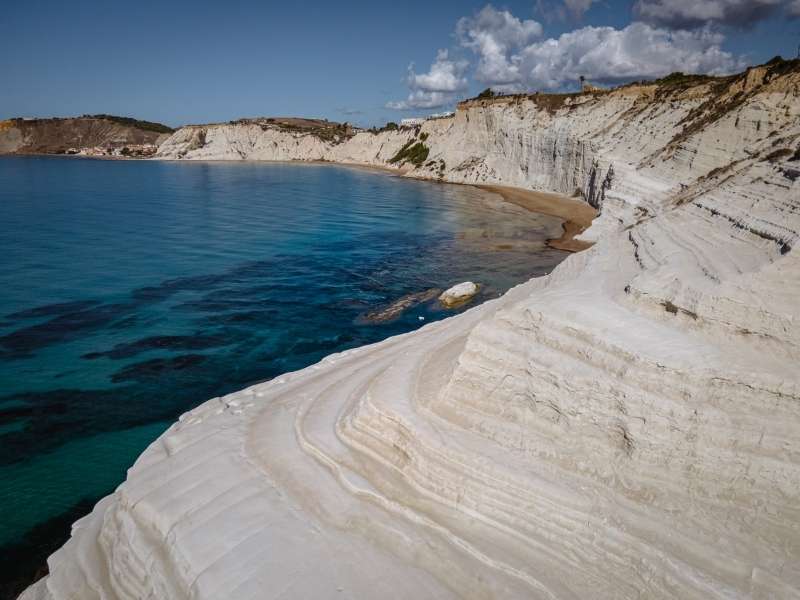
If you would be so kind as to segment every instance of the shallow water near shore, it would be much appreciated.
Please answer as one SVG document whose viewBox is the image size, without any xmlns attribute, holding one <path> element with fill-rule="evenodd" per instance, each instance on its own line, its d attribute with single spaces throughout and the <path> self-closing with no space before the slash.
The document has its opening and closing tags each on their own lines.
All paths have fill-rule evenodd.
<svg viewBox="0 0 800 600">
<path fill-rule="evenodd" d="M 5 558 L 0 589 L 10 591 L 31 578 L 46 556 L 67 539 L 70 524 L 121 482 L 138 454 L 182 413 L 208 399 L 319 361 L 324 355 L 384 339 L 452 314 L 431 301 L 410 305 L 393 320 L 372 324 L 367 317 L 405 296 L 471 279 L 482 284 L 480 297 L 460 310 L 504 293 L 510 286 L 549 272 L 567 253 L 546 247 L 545 240 L 561 234 L 561 219 L 532 213 L 476 188 L 409 180 L 367 170 L 326 165 L 109 161 L 35 157 L 0 158 L 0 511 L 0 549 Z"/>
</svg>

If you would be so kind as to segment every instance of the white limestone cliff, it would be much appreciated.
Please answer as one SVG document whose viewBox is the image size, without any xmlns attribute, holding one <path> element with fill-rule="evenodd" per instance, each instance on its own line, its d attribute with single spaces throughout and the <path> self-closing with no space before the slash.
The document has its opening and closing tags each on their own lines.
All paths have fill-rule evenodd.
<svg viewBox="0 0 800 600">
<path fill-rule="evenodd" d="M 317 365 L 203 404 L 180 419 L 140 457 L 119 489 L 74 526 L 72 539 L 49 559 L 50 575 L 23 594 L 25 599 L 251 598 L 800 598 L 800 331 L 797 326 L 800 273 L 800 66 L 792 63 L 759 67 L 728 81 L 634 86 L 555 101 L 550 97 L 473 101 L 461 106 L 454 118 L 427 122 L 421 129 L 430 152 L 426 162 L 409 174 L 460 182 L 496 183 L 581 196 L 602 210 L 587 236 L 597 241 L 591 249 L 569 257 L 549 276 L 529 281 L 501 297 L 407 335 L 329 357 Z M 417 131 L 362 133 L 340 143 L 245 124 L 182 128 L 160 148 L 161 157 L 326 160 L 384 165 Z"/>
</svg>

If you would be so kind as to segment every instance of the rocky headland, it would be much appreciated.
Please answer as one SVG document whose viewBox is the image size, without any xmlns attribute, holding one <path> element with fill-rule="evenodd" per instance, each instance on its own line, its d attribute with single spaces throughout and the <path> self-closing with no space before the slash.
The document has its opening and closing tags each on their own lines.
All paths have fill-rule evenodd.
<svg viewBox="0 0 800 600">
<path fill-rule="evenodd" d="M 0 154 L 52 154 L 85 156 L 148 157 L 155 155 L 159 144 L 169 137 L 173 129 L 158 123 L 108 115 L 85 115 L 81 117 L 33 119 L 16 118 L 0 121 Z"/>
<path fill-rule="evenodd" d="M 400 169 L 407 175 L 453 182 L 511 187 L 570 196 L 600 212 L 579 240 L 595 244 L 565 260 L 547 277 L 532 280 L 457 316 L 383 342 L 328 357 L 317 365 L 199 405 L 155 441 L 129 471 L 127 481 L 74 526 L 70 541 L 49 559 L 50 574 L 22 594 L 25 599 L 246 598 L 791 598 L 800 596 L 800 334 L 798 326 L 800 201 L 800 61 L 774 61 L 731 77 L 672 76 L 660 81 L 580 94 L 514 96 L 466 101 L 453 117 L 428 121 L 419 127 L 322 135 L 263 121 L 180 128 L 158 147 L 159 159 L 322 160 Z"/>
</svg>

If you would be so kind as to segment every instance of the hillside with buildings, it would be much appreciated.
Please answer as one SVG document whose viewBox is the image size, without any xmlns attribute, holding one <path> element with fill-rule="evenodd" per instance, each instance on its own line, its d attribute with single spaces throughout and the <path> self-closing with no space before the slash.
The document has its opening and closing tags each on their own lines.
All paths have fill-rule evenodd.
<svg viewBox="0 0 800 600">
<path fill-rule="evenodd" d="M 81 117 L 36 119 L 18 118 L 0 121 L 0 154 L 57 154 L 68 155 L 141 157 L 154 155 L 160 142 L 164 141 L 174 130 L 162 124 L 109 115 L 86 115 Z"/>
</svg>

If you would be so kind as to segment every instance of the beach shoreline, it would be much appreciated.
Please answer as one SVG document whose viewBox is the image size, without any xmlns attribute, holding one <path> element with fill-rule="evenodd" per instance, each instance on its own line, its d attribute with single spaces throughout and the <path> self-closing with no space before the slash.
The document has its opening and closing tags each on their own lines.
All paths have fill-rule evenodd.
<svg viewBox="0 0 800 600">
<path fill-rule="evenodd" d="M 592 243 L 579 240 L 574 238 L 589 227 L 594 219 L 599 215 L 598 211 L 582 200 L 561 195 L 507 186 L 481 184 L 473 186 L 483 190 L 500 195 L 504 200 L 533 212 L 556 217 L 562 219 L 563 232 L 560 238 L 547 239 L 547 245 L 552 248 L 572 252 L 579 252 L 591 247 Z"/>
<path fill-rule="evenodd" d="M 38 156 L 118 161 L 157 161 L 181 163 L 237 163 L 260 164 L 315 165 L 335 166 L 358 169 L 427 182 L 454 185 L 464 185 L 502 196 L 503 200 L 532 212 L 555 217 L 562 219 L 562 233 L 561 237 L 546 239 L 547 247 L 572 253 L 579 252 L 592 246 L 592 242 L 583 241 L 575 238 L 591 225 L 593 219 L 600 213 L 583 200 L 558 194 L 517 187 L 491 184 L 464 183 L 411 175 L 411 168 L 391 167 L 366 163 L 319 160 L 227 160 L 223 159 L 189 160 L 170 158 L 152 158 L 112 156 L 62 155 L 27 153 L 20 153 L 13 156 Z"/>
<path fill-rule="evenodd" d="M 324 165 L 359 169 L 428 182 L 450 185 L 463 185 L 501 196 L 503 200 L 532 212 L 562 219 L 562 236 L 545 240 L 547 246 L 554 249 L 575 253 L 590 248 L 594 243 L 575 238 L 587 229 L 599 214 L 597 210 L 581 199 L 553 193 L 517 187 L 491 184 L 464 183 L 410 175 L 411 169 L 390 167 L 365 163 L 318 160 L 192 160 L 155 158 L 147 160 L 188 163 L 243 163 L 309 165 Z"/>
</svg>

